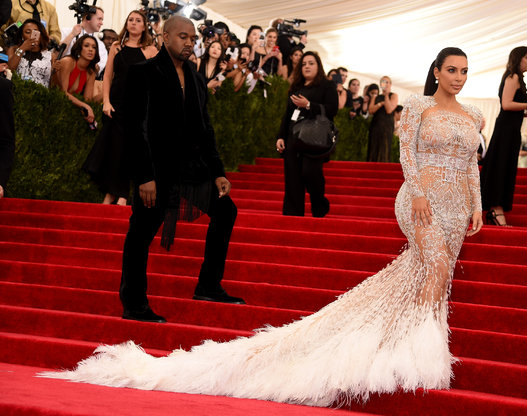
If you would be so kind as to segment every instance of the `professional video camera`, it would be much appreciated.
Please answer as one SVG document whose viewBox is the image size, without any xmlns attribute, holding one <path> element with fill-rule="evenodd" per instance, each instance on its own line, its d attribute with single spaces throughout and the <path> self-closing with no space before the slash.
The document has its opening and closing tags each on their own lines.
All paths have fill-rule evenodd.
<svg viewBox="0 0 527 416">
<path fill-rule="evenodd" d="M 160 21 L 160 19 L 166 20 L 173 14 L 183 15 L 191 19 L 198 20 L 202 20 L 207 17 L 207 13 L 203 10 L 197 7 L 198 5 L 202 4 L 207 0 L 194 0 L 187 2 L 180 0 L 176 0 L 176 2 L 165 0 L 162 7 L 159 4 L 159 0 L 154 0 L 153 5 L 155 7 L 149 7 L 150 0 L 141 0 L 141 4 L 145 12 L 150 23 L 155 23 Z"/>
<path fill-rule="evenodd" d="M 294 29 L 299 27 L 301 23 L 306 23 L 306 20 L 300 19 L 293 19 L 291 20 L 284 20 L 284 23 L 279 23 L 277 26 L 277 30 L 280 36 L 281 35 L 300 37 L 304 35 L 307 35 L 308 31 L 307 30 L 301 31 L 303 30 Z"/>
<path fill-rule="evenodd" d="M 209 38 L 214 37 L 217 33 L 217 35 L 221 35 L 224 33 L 224 29 L 215 27 L 212 20 L 205 20 L 203 24 L 202 24 L 198 27 L 198 31 L 202 34 L 203 38 Z"/>
<path fill-rule="evenodd" d="M 93 0 L 93 4 L 88 6 L 87 1 L 89 0 L 75 0 L 75 3 L 74 3 L 68 7 L 71 10 L 75 11 L 75 15 L 74 15 L 77 19 L 77 24 L 81 23 L 83 17 L 87 15 L 87 20 L 91 20 L 91 15 L 96 13 L 97 9 L 95 7 L 98 0 Z"/>
</svg>

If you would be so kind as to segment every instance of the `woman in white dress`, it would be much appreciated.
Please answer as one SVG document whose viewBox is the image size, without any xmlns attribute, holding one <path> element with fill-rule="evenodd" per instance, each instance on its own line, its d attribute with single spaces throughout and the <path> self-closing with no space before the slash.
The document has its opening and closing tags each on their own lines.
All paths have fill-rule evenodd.
<svg viewBox="0 0 527 416">
<path fill-rule="evenodd" d="M 44 27 L 41 22 L 32 19 L 28 19 L 18 28 L 16 46 L 11 47 L 8 51 L 9 58 L 8 65 L 11 70 L 16 71 L 23 80 L 30 80 L 46 87 L 50 87 L 50 82 L 52 71 L 52 66 L 55 59 L 51 51 L 47 50 L 49 42 L 49 37 Z"/>
<path fill-rule="evenodd" d="M 366 400 L 371 393 L 393 392 L 401 388 L 407 391 L 449 388 L 452 373 L 451 364 L 455 361 L 448 349 L 447 304 L 455 263 L 464 238 L 478 232 L 482 226 L 477 153 L 482 115 L 476 108 L 459 104 L 455 98 L 467 79 L 467 56 L 458 48 L 446 48 L 440 52 L 432 66 L 424 96 L 412 96 L 405 103 L 400 127 L 401 159 L 405 180 L 396 198 L 395 209 L 398 223 L 408 239 L 408 248 L 388 266 L 316 313 L 285 326 L 259 330 L 254 336 L 223 343 L 208 341 L 187 351 L 177 349 L 167 357 L 157 358 L 151 356 L 131 342 L 115 346 L 102 346 L 97 349 L 95 355 L 83 361 L 72 371 L 43 374 L 47 376 L 111 386 L 252 398 L 327 407 L 342 400 Z"/>
</svg>

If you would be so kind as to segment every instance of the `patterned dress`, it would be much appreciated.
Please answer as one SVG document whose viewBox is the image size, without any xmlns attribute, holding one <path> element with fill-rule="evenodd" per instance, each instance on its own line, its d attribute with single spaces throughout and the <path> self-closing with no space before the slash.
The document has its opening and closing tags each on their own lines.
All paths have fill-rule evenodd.
<svg viewBox="0 0 527 416">
<path fill-rule="evenodd" d="M 45 50 L 37 54 L 25 54 L 37 59 L 28 59 L 23 55 L 16 70 L 16 71 L 23 80 L 30 80 L 49 88 L 52 69 L 52 55 L 51 51 Z"/>
<path fill-rule="evenodd" d="M 447 304 L 454 267 L 473 212 L 481 210 L 477 161 L 478 135 L 482 120 L 481 112 L 472 106 L 464 106 L 460 113 L 439 109 L 433 97 L 411 96 L 404 106 L 400 128 L 401 158 L 405 179 L 396 199 L 395 207 L 398 223 L 408 239 L 408 248 L 388 266 L 317 312 L 300 320 L 278 328 L 270 327 L 259 330 L 256 335 L 222 343 L 208 341 L 187 351 L 178 349 L 166 357 L 156 358 L 147 354 L 132 342 L 114 346 L 102 346 L 97 349 L 95 355 L 83 361 L 73 371 L 41 374 L 47 376 L 111 386 L 252 398 L 318 406 L 328 406 L 343 400 L 367 400 L 371 393 L 393 392 L 401 388 L 407 391 L 448 388 L 452 374 L 451 365 L 455 360 L 448 348 Z M 433 223 L 424 227 L 416 225 L 411 217 L 411 199 L 424 195 L 430 203 L 433 213 Z"/>
</svg>

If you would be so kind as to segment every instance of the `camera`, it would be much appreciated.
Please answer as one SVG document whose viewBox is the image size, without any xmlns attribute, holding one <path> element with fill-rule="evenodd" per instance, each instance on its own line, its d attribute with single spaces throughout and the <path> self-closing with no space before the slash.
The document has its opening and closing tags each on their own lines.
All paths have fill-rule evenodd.
<svg viewBox="0 0 527 416">
<path fill-rule="evenodd" d="M 280 35 L 300 37 L 304 35 L 307 35 L 308 31 L 306 30 L 301 30 L 297 29 L 301 23 L 306 23 L 306 20 L 300 19 L 294 19 L 290 20 L 284 20 L 284 23 L 279 23 L 277 26 L 277 30 Z"/>
<path fill-rule="evenodd" d="M 68 7 L 71 10 L 75 11 L 75 15 L 74 15 L 77 19 L 77 24 L 81 23 L 83 17 L 87 15 L 86 19 L 89 20 L 91 19 L 91 15 L 95 14 L 98 11 L 95 7 L 97 0 L 93 0 L 93 4 L 88 6 L 87 1 L 89 0 L 75 0 L 75 2 Z"/>
<path fill-rule="evenodd" d="M 14 23 L 7 27 L 2 35 L 6 49 L 17 44 L 18 31 L 20 26 L 22 26 L 17 23 Z"/>
<path fill-rule="evenodd" d="M 216 35 L 221 35 L 224 33 L 224 29 L 215 27 L 212 20 L 206 20 L 205 19 L 204 24 L 200 25 L 199 29 L 198 29 L 201 34 L 202 34 L 203 38 L 210 38 L 215 36 Z"/>
<path fill-rule="evenodd" d="M 174 14 L 179 14 L 195 20 L 201 20 L 206 18 L 207 14 L 206 12 L 196 6 L 205 2 L 207 0 L 192 0 L 191 2 L 187 2 L 180 0 L 176 0 L 176 2 L 165 0 L 162 7 L 149 7 L 149 0 L 141 0 L 142 10 L 146 13 L 149 23 L 158 23 L 161 19 L 165 20 Z M 154 5 L 159 2 L 154 1 Z"/>
</svg>

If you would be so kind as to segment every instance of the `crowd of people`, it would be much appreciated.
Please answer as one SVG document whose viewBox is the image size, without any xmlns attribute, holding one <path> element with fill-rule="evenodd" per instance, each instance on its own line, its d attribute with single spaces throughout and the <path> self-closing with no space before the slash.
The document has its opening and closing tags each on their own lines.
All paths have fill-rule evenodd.
<svg viewBox="0 0 527 416">
<path fill-rule="evenodd" d="M 126 199 L 121 166 L 125 136 L 133 166 L 134 200 L 124 248 L 120 295 L 124 319 L 155 323 L 167 322 L 150 308 L 147 295 L 147 266 L 149 247 L 163 222 L 161 245 L 168 249 L 173 244 L 177 220 L 191 220 L 205 212 L 210 218 L 204 256 L 193 299 L 244 305 L 244 299 L 228 295 L 221 285 L 229 243 L 238 210 L 229 196 L 231 188 L 216 146 L 206 100 L 230 75 L 237 86 L 275 74 L 291 81 L 288 100 L 275 148 L 284 156 L 285 190 L 283 215 L 304 216 L 305 190 L 310 194 L 313 217 L 324 217 L 331 207 L 324 193 L 323 159 L 300 152 L 294 127 L 298 121 L 324 116 L 331 120 L 340 108 L 349 106 L 349 117 L 372 115 L 367 159 L 384 162 L 389 156 L 399 102 L 388 76 L 368 86 L 361 100 L 357 79 L 348 81 L 345 67 L 325 73 L 317 52 L 303 52 L 302 44 L 282 36 L 273 24 L 262 37 L 259 27 L 250 28 L 246 43 L 234 48 L 235 40 L 224 23 L 202 27 L 200 43 L 193 22 L 181 16 L 171 16 L 162 27 L 149 29 L 145 13 L 132 10 L 114 42 L 108 40 L 107 60 L 101 60 L 103 47 L 88 31 L 101 26 L 98 7 L 87 20 L 90 24 L 72 29 L 61 41 L 72 41 L 70 53 L 62 59 L 45 54 L 49 37 L 38 11 L 47 2 L 26 1 L 35 13 L 17 29 L 16 44 L 8 50 L 8 66 L 52 86 L 55 81 L 71 101 L 85 112 L 86 121 L 94 123 L 92 108 L 74 94 L 90 99 L 96 97 L 96 78 L 103 74 L 101 94 L 105 124 L 84 167 L 106 192 L 105 203 Z M 406 249 L 389 265 L 311 316 L 278 328 L 267 327 L 248 338 L 239 338 L 227 343 L 206 342 L 188 352 L 179 349 L 167 357 L 153 358 L 131 342 L 119 346 L 103 347 L 74 371 L 44 375 L 107 385 L 263 399 L 328 407 L 340 399 L 365 400 L 373 393 L 449 388 L 454 359 L 449 350 L 448 323 L 448 301 L 455 264 L 465 237 L 479 233 L 483 224 L 477 151 L 484 119 L 477 107 L 461 104 L 456 97 L 467 81 L 468 58 L 460 48 L 441 49 L 430 67 L 423 94 L 408 98 L 400 120 L 400 159 L 405 180 L 395 199 L 395 216 L 408 241 Z M 483 206 L 489 206 L 490 220 L 501 226 L 500 216 L 511 207 L 511 187 L 500 193 L 495 190 L 508 180 L 513 189 L 519 145 L 519 122 L 527 108 L 527 96 L 523 75 L 527 70 L 527 47 L 512 50 L 500 90 L 502 109 L 493 136 L 501 138 L 489 147 L 483 169 Z M 8 82 L 0 78 L 0 96 L 10 102 L 12 96 Z M 0 120 L 12 127 L 12 115 L 1 113 Z M 167 123 L 177 123 L 177 134 L 167 134 Z M 505 153 L 514 169 L 501 169 Z M 484 198 L 488 188 L 494 192 L 493 198 Z"/>
</svg>

